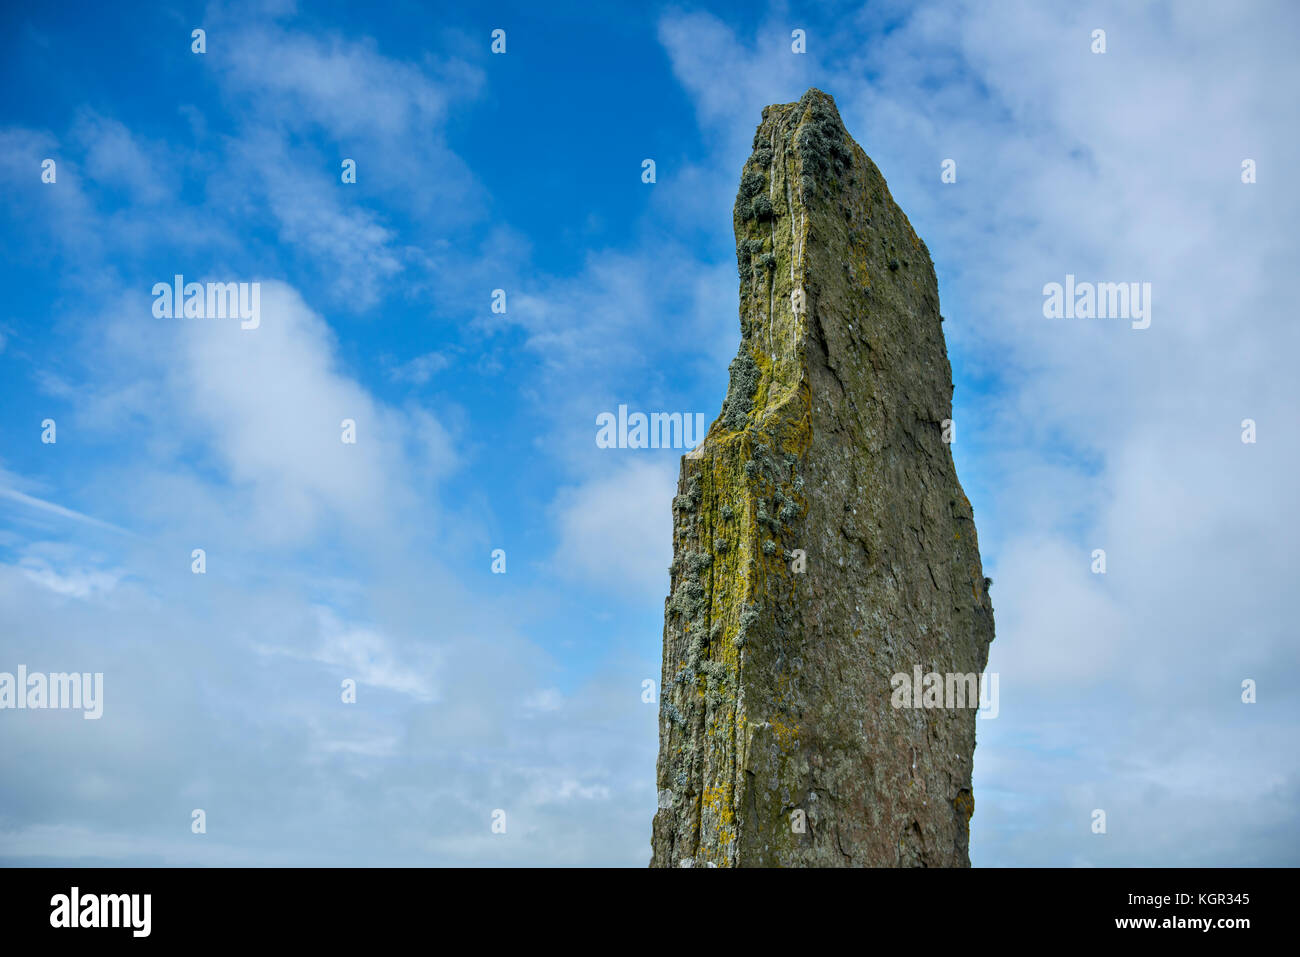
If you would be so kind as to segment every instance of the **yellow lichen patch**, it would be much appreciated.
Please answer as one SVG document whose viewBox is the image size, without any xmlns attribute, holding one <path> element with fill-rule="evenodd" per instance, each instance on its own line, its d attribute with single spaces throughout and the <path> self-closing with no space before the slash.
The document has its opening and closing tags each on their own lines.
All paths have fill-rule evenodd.
<svg viewBox="0 0 1300 957">
<path fill-rule="evenodd" d="M 783 751 L 790 751 L 797 748 L 799 739 L 799 728 L 797 724 L 787 724 L 774 716 L 770 722 L 779 747 Z"/>
<path fill-rule="evenodd" d="M 974 803 L 973 796 L 970 791 L 962 790 L 958 794 L 954 800 L 954 807 L 967 823 L 973 815 L 974 809 Z"/>
<path fill-rule="evenodd" d="M 701 801 L 702 807 L 712 811 L 719 826 L 730 826 L 734 820 L 733 810 L 731 804 L 731 786 L 726 784 L 715 786 L 709 786 L 704 789 Z"/>
<path fill-rule="evenodd" d="M 735 824 L 731 785 L 724 783 L 705 787 L 701 796 L 700 809 L 702 825 L 711 829 L 716 829 L 716 843 L 719 850 L 724 851 L 734 839 L 734 828 Z M 724 853 L 719 855 L 706 855 L 715 864 L 725 866 L 729 863 Z"/>
</svg>

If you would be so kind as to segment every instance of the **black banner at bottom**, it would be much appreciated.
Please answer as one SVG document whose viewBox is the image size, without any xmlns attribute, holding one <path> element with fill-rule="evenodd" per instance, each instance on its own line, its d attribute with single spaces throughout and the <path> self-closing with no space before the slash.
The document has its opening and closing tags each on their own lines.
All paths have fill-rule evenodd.
<svg viewBox="0 0 1300 957">
<path fill-rule="evenodd" d="M 295 945 L 363 943 L 467 925 L 505 935 L 563 933 L 569 943 L 607 938 L 612 920 L 634 936 L 671 934 L 686 942 L 696 924 L 729 937 L 780 931 L 782 922 L 811 931 L 832 929 L 859 937 L 871 931 L 953 935 L 952 943 L 1005 939 L 1044 932 L 1066 941 L 1131 938 L 1135 943 L 1188 943 L 1198 939 L 1219 947 L 1285 933 L 1289 920 L 1283 913 L 1295 872 L 1281 869 L 1022 869 L 930 871 L 732 871 L 344 869 L 231 869 L 22 868 L 0 870 L 0 931 L 8 945 L 22 940 L 97 946 L 101 944 L 291 942 Z"/>
</svg>

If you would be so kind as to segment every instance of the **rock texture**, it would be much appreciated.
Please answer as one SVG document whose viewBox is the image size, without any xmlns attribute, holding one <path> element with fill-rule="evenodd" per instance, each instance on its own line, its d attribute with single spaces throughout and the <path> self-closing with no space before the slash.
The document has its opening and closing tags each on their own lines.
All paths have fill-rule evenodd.
<svg viewBox="0 0 1300 957">
<path fill-rule="evenodd" d="M 873 163 L 846 132 L 831 96 L 812 89 L 797 103 L 766 107 L 741 179 L 734 215 L 740 278 L 741 343 L 722 410 L 701 445 L 684 457 L 673 511 L 675 552 L 666 608 L 653 866 L 967 866 L 975 721 L 973 708 L 894 708 L 891 680 L 897 673 L 981 674 L 995 628 L 970 505 L 958 482 L 943 423 L 951 417 L 952 386 L 932 261 Z"/>
</svg>

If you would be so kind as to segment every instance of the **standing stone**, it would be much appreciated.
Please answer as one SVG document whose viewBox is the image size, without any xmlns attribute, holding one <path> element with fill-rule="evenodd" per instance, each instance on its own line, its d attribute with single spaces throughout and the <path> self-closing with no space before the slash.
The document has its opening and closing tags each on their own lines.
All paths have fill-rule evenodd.
<svg viewBox="0 0 1300 957">
<path fill-rule="evenodd" d="M 674 511 L 674 557 L 665 621 L 653 866 L 968 866 L 975 728 L 974 695 L 960 707 L 928 707 L 895 707 L 897 674 L 981 675 L 995 628 L 970 505 L 958 482 L 945 429 L 953 392 L 932 261 L 873 163 L 846 132 L 831 96 L 812 89 L 797 103 L 766 107 L 741 179 L 734 215 L 740 278 L 741 343 L 722 410 L 701 445 L 683 457 Z"/>
</svg>

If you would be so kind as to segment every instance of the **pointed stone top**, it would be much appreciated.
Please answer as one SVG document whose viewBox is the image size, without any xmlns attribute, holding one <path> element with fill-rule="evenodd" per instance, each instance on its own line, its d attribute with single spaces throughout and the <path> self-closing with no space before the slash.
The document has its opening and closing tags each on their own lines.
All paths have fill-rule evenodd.
<svg viewBox="0 0 1300 957">
<path fill-rule="evenodd" d="M 810 87 L 798 101 L 792 103 L 778 104 L 772 104 L 764 108 L 762 115 L 766 116 L 768 111 L 774 109 L 784 110 L 796 106 L 807 107 L 814 102 L 819 102 L 837 110 L 836 104 L 833 96 L 815 87 Z"/>
</svg>

